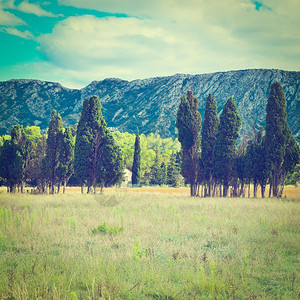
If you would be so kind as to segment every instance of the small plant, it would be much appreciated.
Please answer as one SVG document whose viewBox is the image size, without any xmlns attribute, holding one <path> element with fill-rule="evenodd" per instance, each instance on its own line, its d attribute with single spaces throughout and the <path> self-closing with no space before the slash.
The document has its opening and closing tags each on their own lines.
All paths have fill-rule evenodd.
<svg viewBox="0 0 300 300">
<path fill-rule="evenodd" d="M 247 269 L 249 257 L 247 252 L 245 251 L 243 255 L 243 279 L 245 283 L 246 285 L 247 283 Z"/>
<path fill-rule="evenodd" d="M 210 290 L 211 295 L 214 296 L 215 292 L 215 263 L 213 259 L 211 259 L 210 264 L 210 276 L 211 274 L 210 281 L 211 281 Z"/>
<path fill-rule="evenodd" d="M 135 242 L 134 246 L 132 250 L 132 255 L 135 260 L 140 260 L 142 258 L 143 252 L 140 246 L 140 243 L 138 239 L 136 239 Z"/>
<path fill-rule="evenodd" d="M 111 235 L 115 235 L 124 231 L 123 226 L 122 227 L 118 226 L 115 226 L 107 224 L 104 222 L 97 227 L 92 229 L 92 233 L 95 235 L 98 234 Z"/>
<path fill-rule="evenodd" d="M 15 216 L 15 224 L 17 229 L 19 229 L 21 225 L 21 218 L 19 214 L 17 213 Z"/>
<path fill-rule="evenodd" d="M 72 231 L 76 232 L 77 222 L 75 218 L 76 217 L 72 217 L 69 221 L 70 222 L 70 226 L 71 230 L 74 230 Z"/>
</svg>

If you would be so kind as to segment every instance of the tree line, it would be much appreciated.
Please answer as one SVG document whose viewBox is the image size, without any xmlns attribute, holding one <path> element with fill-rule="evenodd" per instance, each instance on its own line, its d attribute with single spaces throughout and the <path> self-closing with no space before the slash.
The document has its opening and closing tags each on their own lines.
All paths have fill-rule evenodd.
<svg viewBox="0 0 300 300">
<path fill-rule="evenodd" d="M 81 185 L 81 192 L 86 185 L 88 193 L 95 192 L 98 185 L 102 189 L 106 186 L 118 184 L 122 181 L 124 167 L 133 170 L 134 153 L 133 142 L 135 138 L 134 134 L 115 132 L 110 132 L 107 127 L 101 111 L 101 106 L 98 97 L 94 96 L 84 100 L 81 116 L 79 122 L 76 126 L 63 128 L 63 122 L 59 113 L 52 111 L 47 134 L 42 135 L 38 126 L 29 126 L 24 129 L 21 125 L 12 126 L 11 135 L 0 136 L 0 182 L 6 185 L 9 192 L 24 191 L 25 184 L 36 187 L 39 193 L 58 193 L 62 190 L 64 194 L 68 182 Z M 180 164 L 178 160 L 179 142 L 170 138 L 163 139 L 158 135 L 151 134 L 147 136 L 143 134 L 139 136 L 140 141 L 139 184 L 151 184 L 160 185 L 169 184 L 175 187 L 183 181 L 180 173 Z"/>
<path fill-rule="evenodd" d="M 10 136 L 0 137 L 0 178 L 7 187 L 9 192 L 24 191 L 25 182 L 37 187 L 40 193 L 59 193 L 62 187 L 63 193 L 69 180 L 80 185 L 82 193 L 86 185 L 88 193 L 96 192 L 97 186 L 101 188 L 121 183 L 124 167 L 132 171 L 132 182 L 133 186 L 146 185 L 164 185 L 177 186 L 189 183 L 191 196 L 219 196 L 245 196 L 247 188 L 249 197 L 250 184 L 253 184 L 255 198 L 259 184 L 263 198 L 265 195 L 266 185 L 270 184 L 269 196 L 281 196 L 287 176 L 299 162 L 300 153 L 298 145 L 293 137 L 286 121 L 286 106 L 284 93 L 279 83 L 274 83 L 271 87 L 266 112 L 266 131 L 261 127 L 255 130 L 252 138 L 242 138 L 238 146 L 236 144 L 241 123 L 233 98 L 229 98 L 218 118 L 216 101 L 211 93 L 207 98 L 203 124 L 201 129 L 202 118 L 198 110 L 198 101 L 191 91 L 182 97 L 178 108 L 176 124 L 178 131 L 178 139 L 163 139 L 158 135 L 140 135 L 138 129 L 136 134 L 110 132 L 103 117 L 99 99 L 95 96 L 85 99 L 79 123 L 73 127 L 64 128 L 61 116 L 54 110 L 51 115 L 47 135 L 41 135 L 39 127 L 33 126 L 24 129 L 19 125 L 13 126 Z M 290 180 L 295 180 L 298 175 L 293 175 Z"/>
<path fill-rule="evenodd" d="M 287 122 L 286 103 L 285 96 L 281 85 L 276 81 L 270 88 L 270 92 L 266 108 L 266 122 L 265 135 L 262 127 L 254 131 L 254 138 L 242 140 L 237 148 L 236 144 L 241 123 L 233 98 L 227 99 L 219 118 L 217 114 L 217 106 L 214 97 L 210 94 L 206 100 L 206 105 L 201 136 L 201 116 L 198 110 L 198 101 L 190 90 L 187 95 L 182 96 L 177 115 L 176 125 L 178 129 L 178 137 L 182 150 L 182 159 L 181 172 L 185 179 L 190 185 L 190 196 L 200 196 L 200 187 L 202 186 L 201 195 L 206 196 L 213 196 L 218 195 L 226 197 L 229 193 L 232 197 L 245 196 L 246 186 L 248 186 L 248 196 L 250 192 L 250 184 L 253 183 L 254 197 L 257 197 L 257 186 L 261 185 L 261 196 L 265 197 L 266 184 L 270 184 L 269 197 L 281 197 L 288 174 L 292 172 L 300 160 L 300 149 L 292 134 Z"/>
</svg>

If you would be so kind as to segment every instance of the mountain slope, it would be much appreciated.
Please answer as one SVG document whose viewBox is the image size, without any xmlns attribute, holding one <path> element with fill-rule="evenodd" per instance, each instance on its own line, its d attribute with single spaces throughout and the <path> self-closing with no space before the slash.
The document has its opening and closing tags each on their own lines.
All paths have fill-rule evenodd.
<svg viewBox="0 0 300 300">
<path fill-rule="evenodd" d="M 191 89 L 199 101 L 199 110 L 202 116 L 204 115 L 205 101 L 210 92 L 216 97 L 219 114 L 226 100 L 232 96 L 237 106 L 238 112 L 242 120 L 241 134 L 248 134 L 252 132 L 254 123 L 256 127 L 265 124 L 265 108 L 271 84 L 275 81 L 280 82 L 283 86 L 287 101 L 288 122 L 294 135 L 299 141 L 300 135 L 300 88 L 300 72 L 292 72 L 277 70 L 260 70 L 245 70 L 196 75 L 189 75 L 177 74 L 173 76 L 136 80 L 130 82 L 118 79 L 106 79 L 102 81 L 94 81 L 86 87 L 80 90 L 63 88 L 60 84 L 33 80 L 13 80 L 0 83 L 0 134 L 8 133 L 12 125 L 19 123 L 25 126 L 35 124 L 46 130 L 52 109 L 55 109 L 62 115 L 65 125 L 74 125 L 79 119 L 84 98 L 93 95 L 98 95 L 102 104 L 103 115 L 109 127 L 122 131 L 135 132 L 138 125 L 141 133 L 158 133 L 165 137 L 170 136 L 176 137 L 175 126 L 176 114 L 181 95 Z"/>
</svg>

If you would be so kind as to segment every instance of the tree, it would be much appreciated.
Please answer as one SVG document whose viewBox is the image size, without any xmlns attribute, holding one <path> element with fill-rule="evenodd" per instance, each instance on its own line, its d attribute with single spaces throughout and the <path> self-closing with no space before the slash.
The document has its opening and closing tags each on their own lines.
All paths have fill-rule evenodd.
<svg viewBox="0 0 300 300">
<path fill-rule="evenodd" d="M 11 130 L 11 140 L 5 140 L 0 152 L 0 177 L 4 179 L 6 183 L 9 192 L 16 192 L 16 185 L 21 186 L 21 192 L 23 192 L 25 172 L 25 160 L 27 157 L 27 143 L 24 131 L 22 125 L 14 125 Z"/>
<path fill-rule="evenodd" d="M 155 158 L 154 163 L 151 168 L 150 177 L 150 184 L 155 185 L 159 184 L 158 183 L 158 175 L 160 167 L 158 157 L 158 150 L 156 150 L 156 154 Z"/>
<path fill-rule="evenodd" d="M 138 127 L 137 130 L 134 148 L 134 155 L 132 169 L 132 185 L 138 185 L 140 184 L 141 176 L 141 150 L 139 132 Z"/>
<path fill-rule="evenodd" d="M 219 123 L 219 119 L 217 115 L 217 107 L 216 102 L 213 96 L 210 93 L 206 101 L 206 105 L 203 124 L 202 133 L 202 142 L 201 140 L 202 148 L 202 159 L 204 171 L 204 178 L 206 182 L 208 189 L 207 196 L 211 196 L 212 179 L 213 169 L 213 165 L 212 161 L 213 155 L 213 148 L 216 138 Z"/>
<path fill-rule="evenodd" d="M 183 152 L 182 161 L 182 165 L 181 167 L 183 176 L 190 185 L 190 196 L 196 196 L 198 188 L 197 181 L 199 168 L 200 146 L 201 115 L 198 111 L 198 100 L 194 97 L 192 92 L 188 90 L 187 94 L 187 98 L 185 95 L 181 97 L 181 101 L 178 110 L 177 115 L 176 126 L 178 129 L 178 139 L 181 144 L 181 147 Z"/>
<path fill-rule="evenodd" d="M 220 122 L 218 127 L 218 131 L 216 136 L 216 140 L 213 149 L 213 176 L 219 181 L 220 185 L 223 184 L 223 197 L 226 197 L 228 192 L 229 186 L 231 179 L 235 176 L 234 172 L 235 146 L 238 136 L 238 132 L 241 125 L 241 121 L 238 115 L 235 104 L 232 98 L 229 98 L 223 108 L 220 118 Z"/>
<path fill-rule="evenodd" d="M 167 184 L 174 187 L 178 186 L 180 179 L 179 180 L 180 172 L 180 165 L 177 163 L 176 158 L 176 154 L 177 153 L 173 152 L 169 163 L 167 169 Z"/>
<path fill-rule="evenodd" d="M 270 193 L 272 191 L 274 197 L 281 196 L 279 193 L 279 185 L 282 185 L 281 193 L 283 190 L 284 184 L 288 171 L 291 171 L 299 160 L 299 148 L 292 135 L 287 122 L 286 103 L 285 96 L 281 85 L 277 81 L 271 85 L 270 92 L 266 108 L 266 129 L 265 142 L 267 162 L 268 166 L 271 171 L 270 186 Z"/>
<path fill-rule="evenodd" d="M 65 193 L 65 189 L 68 181 L 73 174 L 74 172 L 73 164 L 74 156 L 74 149 L 75 145 L 74 142 L 74 138 L 70 127 L 66 127 L 64 134 L 61 135 L 61 139 L 60 144 L 61 146 L 59 156 L 59 165 L 56 170 L 56 175 L 59 180 L 59 182 L 63 182 L 63 193 Z"/>
<path fill-rule="evenodd" d="M 157 175 L 157 182 L 160 186 L 166 184 L 167 176 L 167 167 L 165 163 L 163 162 L 162 162 L 158 170 Z"/>
<path fill-rule="evenodd" d="M 3 145 L 0 150 L 0 176 L 5 182 L 7 187 L 7 191 L 10 192 L 15 192 L 15 184 L 21 180 L 22 172 L 22 167 L 20 163 L 21 159 L 21 158 L 20 154 L 11 140 L 5 140 Z"/>
<path fill-rule="evenodd" d="M 91 190 L 92 185 L 95 191 L 97 180 L 97 167 L 101 152 L 105 135 L 107 134 L 106 124 L 102 115 L 100 102 L 98 96 L 93 96 L 84 100 L 81 116 L 77 128 L 77 132 L 74 155 L 74 170 L 75 174 L 81 182 L 81 191 L 83 194 L 83 186 L 86 182 L 88 186 L 88 194 Z"/>
<path fill-rule="evenodd" d="M 47 147 L 47 139 L 46 135 L 43 135 L 31 142 L 30 159 L 27 166 L 26 171 L 26 177 L 29 182 L 33 185 L 37 187 L 40 193 L 44 193 L 46 190 L 47 177 L 46 176 L 47 171 L 46 168 L 46 161 L 45 159 Z"/>
<path fill-rule="evenodd" d="M 101 151 L 101 155 L 99 160 L 97 164 L 97 179 L 101 186 L 101 193 L 105 186 L 111 186 L 121 182 L 123 178 L 124 172 L 124 168 L 122 154 L 120 148 L 116 144 L 110 132 L 108 132 L 105 137 Z"/>
<path fill-rule="evenodd" d="M 49 124 L 47 141 L 47 145 L 45 161 L 45 168 L 46 176 L 49 180 L 50 193 L 54 194 L 55 190 L 56 178 L 57 169 L 59 165 L 59 155 L 61 147 L 61 143 L 63 132 L 63 125 L 61 116 L 54 109 L 51 114 L 51 118 Z"/>
</svg>

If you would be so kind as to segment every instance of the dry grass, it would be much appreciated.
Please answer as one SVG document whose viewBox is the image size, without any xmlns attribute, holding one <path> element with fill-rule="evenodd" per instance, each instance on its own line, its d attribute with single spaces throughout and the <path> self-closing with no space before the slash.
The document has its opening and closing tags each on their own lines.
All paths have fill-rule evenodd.
<svg viewBox="0 0 300 300">
<path fill-rule="evenodd" d="M 103 195 L 83 195 L 75 188 L 71 188 L 66 195 L 9 195 L 2 193 L 0 197 L 0 299 L 100 299 L 205 299 L 250 299 L 259 298 L 296 299 L 300 296 L 299 275 L 300 205 L 298 201 L 286 201 L 282 199 L 190 198 L 186 189 L 150 188 L 118 189 L 106 189 Z M 109 225 L 123 227 L 123 231 L 115 235 L 93 234 L 93 229 L 104 222 Z M 168 193 L 174 191 L 173 196 Z M 186 191 L 184 195 L 179 193 Z"/>
<path fill-rule="evenodd" d="M 158 186 L 156 187 L 150 187 L 128 188 L 122 188 L 124 193 L 135 194 L 141 193 L 144 194 L 153 194 L 174 195 L 189 196 L 190 190 L 188 187 L 181 187 L 177 188 L 169 187 L 162 187 Z M 300 198 L 300 186 L 293 186 L 292 185 L 284 187 L 283 197 L 290 198 Z M 80 187 L 67 187 L 66 190 L 67 193 L 80 193 Z M 116 190 L 116 188 L 106 188 L 105 191 L 107 193 L 114 193 Z M 260 188 L 258 186 L 257 194 L 258 198 L 261 198 Z M 250 197 L 253 197 L 253 186 L 251 186 L 250 193 Z M 266 190 L 266 195 L 268 197 L 269 185 Z M 248 196 L 248 189 L 246 193 Z"/>
</svg>

